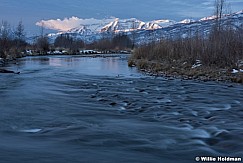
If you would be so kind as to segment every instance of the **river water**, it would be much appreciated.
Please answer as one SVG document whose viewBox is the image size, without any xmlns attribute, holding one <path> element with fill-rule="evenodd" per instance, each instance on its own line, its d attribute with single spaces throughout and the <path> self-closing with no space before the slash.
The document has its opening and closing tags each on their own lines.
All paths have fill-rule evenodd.
<svg viewBox="0 0 243 163">
<path fill-rule="evenodd" d="M 74 56 L 60 56 L 28 57 L 20 59 L 16 64 L 7 65 L 6 69 L 22 72 L 18 74 L 0 74 L 0 163 L 68 163 L 91 162 L 136 162 L 140 163 L 183 162 L 194 162 L 196 156 L 206 156 L 243 157 L 243 85 L 211 82 L 187 81 L 182 81 L 178 79 L 167 79 L 160 77 L 150 77 L 137 72 L 136 68 L 127 67 L 127 55 L 122 56 L 97 58 Z"/>
</svg>

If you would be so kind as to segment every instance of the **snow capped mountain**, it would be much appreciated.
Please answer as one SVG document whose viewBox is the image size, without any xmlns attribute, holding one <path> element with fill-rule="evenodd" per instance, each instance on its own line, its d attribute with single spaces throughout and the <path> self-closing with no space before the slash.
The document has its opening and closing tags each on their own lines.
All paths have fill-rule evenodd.
<svg viewBox="0 0 243 163">
<path fill-rule="evenodd" d="M 211 28 L 214 23 L 215 16 L 209 16 L 211 17 L 206 17 L 196 21 L 191 19 L 187 19 L 177 22 L 170 20 L 157 20 L 146 22 L 144 22 L 135 18 L 127 19 L 112 18 L 100 20 L 94 19 L 80 19 L 80 25 L 76 27 L 63 32 L 60 32 L 56 34 L 51 34 L 48 36 L 54 39 L 59 35 L 67 33 L 74 37 L 81 39 L 87 42 L 92 42 L 98 39 L 105 37 L 112 37 L 112 33 L 125 33 L 130 37 L 132 33 L 136 35 L 136 42 L 140 44 L 141 43 L 158 40 L 163 37 L 176 37 L 180 36 L 185 37 L 189 37 L 198 32 L 203 35 L 207 35 Z M 229 15 L 225 15 L 222 19 L 222 24 L 226 25 L 230 23 L 234 28 L 238 28 L 243 26 L 243 10 Z"/>
<path fill-rule="evenodd" d="M 145 23 L 139 20 L 134 18 L 128 19 L 122 19 L 116 18 L 116 19 L 105 26 L 101 29 L 101 32 L 117 32 L 115 33 L 122 32 L 127 32 L 139 29 L 139 27 L 143 24 Z"/>
<path fill-rule="evenodd" d="M 79 23 L 81 24 L 77 27 L 71 29 L 66 32 L 73 33 L 78 33 L 82 34 L 83 33 L 87 33 L 87 31 L 89 31 L 88 33 L 95 33 L 100 32 L 103 27 L 112 21 L 116 20 L 114 19 L 116 18 L 110 18 L 106 19 L 88 19 L 91 21 L 87 21 L 84 23 Z"/>
<path fill-rule="evenodd" d="M 204 37 L 208 36 L 208 35 L 216 21 L 214 21 L 215 17 L 216 16 L 210 16 L 212 17 L 207 17 L 199 20 L 197 21 L 182 21 L 170 26 L 160 29 L 158 29 L 152 32 L 153 33 L 146 31 L 141 32 L 136 36 L 136 40 L 137 44 L 142 44 L 147 43 L 153 41 L 158 41 L 162 38 L 175 38 L 180 37 L 184 38 L 191 37 L 197 35 Z M 242 11 L 228 15 L 225 15 L 221 20 L 221 25 L 225 27 L 229 26 L 230 25 L 232 29 L 239 29 L 239 28 L 243 29 L 243 11 Z"/>
<path fill-rule="evenodd" d="M 87 36 L 99 35 L 102 33 L 124 33 L 133 31 L 152 30 L 160 29 L 166 27 L 167 27 L 177 23 L 176 22 L 172 20 L 156 20 L 148 22 L 144 22 L 139 20 L 135 18 L 128 19 L 111 18 L 107 19 L 100 20 L 94 19 L 80 19 L 81 24 L 78 26 L 65 31 L 58 32 L 57 34 L 49 34 L 49 38 L 50 37 L 56 38 L 58 35 L 63 34 L 69 34 L 73 36 L 79 36 L 79 38 L 83 38 Z M 77 18 L 76 18 L 74 19 L 79 19 Z"/>
<path fill-rule="evenodd" d="M 176 21 L 172 20 L 157 20 L 149 22 L 149 23 L 155 24 L 153 25 L 157 25 L 160 27 L 157 29 L 166 27 L 176 24 Z"/>
<path fill-rule="evenodd" d="M 103 28 L 102 28 L 101 32 L 116 32 L 114 33 L 125 32 L 141 30 L 154 30 L 169 26 L 175 24 L 176 22 L 172 20 L 156 20 L 148 22 L 144 22 L 139 20 L 135 18 L 127 19 L 119 19 L 117 18 L 112 22 L 107 25 Z"/>
</svg>

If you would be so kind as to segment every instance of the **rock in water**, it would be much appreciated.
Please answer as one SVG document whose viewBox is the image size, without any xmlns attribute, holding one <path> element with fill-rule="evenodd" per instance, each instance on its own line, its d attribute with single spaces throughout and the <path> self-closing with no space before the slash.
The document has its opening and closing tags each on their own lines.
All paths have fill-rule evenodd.
<svg viewBox="0 0 243 163">
<path fill-rule="evenodd" d="M 16 73 L 13 71 L 2 69 L 0 69 L 0 73 Z M 18 75 L 20 72 L 17 72 Z"/>
</svg>

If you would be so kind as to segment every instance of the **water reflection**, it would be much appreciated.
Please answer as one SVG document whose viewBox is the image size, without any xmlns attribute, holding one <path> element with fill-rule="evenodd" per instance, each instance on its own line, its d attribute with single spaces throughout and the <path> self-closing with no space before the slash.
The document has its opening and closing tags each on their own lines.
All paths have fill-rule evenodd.
<svg viewBox="0 0 243 163">
<path fill-rule="evenodd" d="M 118 64 L 117 59 L 112 58 L 108 58 L 107 61 L 103 62 L 102 63 L 102 69 L 108 70 L 111 69 L 115 71 L 113 72 L 119 73 L 119 62 Z"/>
<path fill-rule="evenodd" d="M 20 60 L 20 63 L 26 65 L 22 65 L 22 69 L 24 70 L 29 69 L 33 69 L 34 67 L 38 68 L 43 67 L 41 68 L 51 69 L 53 68 L 57 70 L 66 72 L 69 71 L 69 73 L 80 73 L 89 75 L 93 75 L 120 76 L 137 76 L 138 74 L 135 68 L 129 68 L 127 65 L 127 60 L 123 58 L 125 58 L 129 57 L 129 55 L 125 55 L 119 56 L 119 55 L 115 57 L 91 58 L 93 57 L 70 56 L 58 56 L 36 57 L 30 57 L 24 58 Z M 21 66 L 19 65 L 18 69 L 21 71 Z"/>
<path fill-rule="evenodd" d="M 62 66 L 61 60 L 58 58 L 50 58 L 49 63 L 50 66 L 54 66 L 54 67 L 58 66 Z"/>
</svg>

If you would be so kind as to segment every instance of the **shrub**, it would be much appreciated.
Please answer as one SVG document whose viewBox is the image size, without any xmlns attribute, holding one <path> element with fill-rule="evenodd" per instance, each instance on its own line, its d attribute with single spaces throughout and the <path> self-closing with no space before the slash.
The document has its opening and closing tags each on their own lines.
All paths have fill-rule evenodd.
<svg viewBox="0 0 243 163">
<path fill-rule="evenodd" d="M 144 59 L 149 61 L 166 62 L 170 63 L 175 61 L 186 62 L 193 64 L 197 60 L 201 60 L 203 65 L 211 67 L 211 66 L 221 68 L 231 67 L 235 66 L 240 59 L 243 59 L 243 39 L 241 29 L 235 30 L 230 29 L 232 28 L 221 28 L 221 31 L 212 30 L 208 37 L 206 38 L 195 36 L 191 38 L 180 38 L 175 40 L 173 39 L 164 39 L 157 43 L 151 43 L 140 47 L 135 50 L 132 56 L 133 59 Z"/>
</svg>

